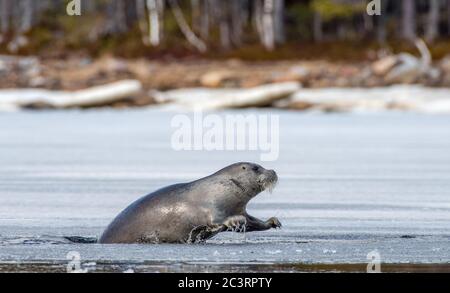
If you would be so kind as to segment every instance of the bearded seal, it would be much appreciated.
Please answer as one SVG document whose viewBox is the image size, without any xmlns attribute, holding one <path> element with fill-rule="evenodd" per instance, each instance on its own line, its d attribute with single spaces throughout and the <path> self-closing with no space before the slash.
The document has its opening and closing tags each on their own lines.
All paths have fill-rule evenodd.
<svg viewBox="0 0 450 293">
<path fill-rule="evenodd" d="M 271 228 L 281 228 L 281 223 L 277 218 L 273 217 L 265 221 L 255 218 L 247 213 L 246 206 L 251 199 L 264 190 L 272 191 L 278 180 L 276 172 L 272 170 L 267 170 L 259 165 L 252 163 L 242 162 L 230 165 L 209 176 L 187 183 L 177 184 L 162 188 L 139 199 L 130 205 L 117 216 L 106 229 L 100 238 L 99 243 L 107 244 L 116 243 L 188 243 L 203 242 L 221 232 L 226 231 L 246 232 L 267 230 Z"/>
</svg>

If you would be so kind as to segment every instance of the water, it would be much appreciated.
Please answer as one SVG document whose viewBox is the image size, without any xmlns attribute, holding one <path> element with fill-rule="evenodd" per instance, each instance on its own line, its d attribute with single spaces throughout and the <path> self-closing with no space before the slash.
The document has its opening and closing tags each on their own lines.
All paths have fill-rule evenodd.
<svg viewBox="0 0 450 293">
<path fill-rule="evenodd" d="M 390 113 L 386 114 L 303 114 L 296 112 L 271 111 L 280 116 L 280 157 L 275 162 L 259 162 L 260 151 L 236 152 L 174 151 L 170 145 L 171 132 L 170 121 L 175 113 L 153 110 L 91 110 L 86 111 L 0 113 L 0 270 L 16 270 L 15 264 L 28 264 L 31 270 L 38 264 L 65 268 L 67 252 L 76 251 L 80 253 L 82 263 L 106 270 L 114 265 L 119 269 L 135 268 L 144 271 L 208 271 L 215 270 L 258 271 L 265 264 L 271 270 L 299 270 L 291 266 L 281 268 L 276 266 L 306 264 L 365 264 L 369 251 L 378 250 L 382 263 L 450 264 L 450 116 Z M 69 243 L 63 236 L 98 237 L 114 216 L 135 199 L 165 185 L 197 179 L 236 161 L 254 161 L 277 171 L 280 181 L 274 192 L 261 194 L 248 205 L 249 214 L 265 219 L 276 215 L 283 224 L 283 229 L 243 234 L 223 233 L 202 245 L 106 245 Z M 223 114 L 269 113 L 267 109 L 221 112 Z"/>
</svg>

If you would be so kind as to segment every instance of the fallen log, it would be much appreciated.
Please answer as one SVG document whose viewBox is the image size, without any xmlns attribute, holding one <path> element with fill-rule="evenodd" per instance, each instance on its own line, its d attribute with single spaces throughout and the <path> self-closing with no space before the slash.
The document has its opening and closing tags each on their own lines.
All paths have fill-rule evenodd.
<svg viewBox="0 0 450 293">
<path fill-rule="evenodd" d="M 432 59 L 430 51 L 423 40 L 417 39 L 414 43 L 420 54 L 420 59 L 411 54 L 407 53 L 402 53 L 385 57 L 373 63 L 371 68 L 374 75 L 384 77 L 384 80 L 389 84 L 396 84 L 400 83 L 407 84 L 412 84 L 418 82 L 425 77 L 430 77 L 434 79 L 439 78 L 439 71 L 432 66 Z"/>
<path fill-rule="evenodd" d="M 169 103 L 186 109 L 207 110 L 234 108 L 259 107 L 271 106 L 275 102 L 290 96 L 301 88 L 300 84 L 295 82 L 287 82 L 285 83 L 277 83 L 265 85 L 247 89 L 208 89 L 204 88 L 186 89 L 181 89 L 164 92 L 153 91 L 150 93 L 158 103 Z"/>
<path fill-rule="evenodd" d="M 8 109 L 21 108 L 52 108 L 56 109 L 79 108 L 83 108 L 96 107 L 108 105 L 139 94 L 142 90 L 142 86 L 140 82 L 136 80 L 125 80 L 72 92 L 43 90 L 41 89 L 14 89 L 0 90 L 0 108 Z"/>
<path fill-rule="evenodd" d="M 277 108 L 326 112 L 381 112 L 390 110 L 397 111 L 409 111 L 433 114 L 442 113 L 450 113 L 450 89 L 438 88 L 428 88 L 416 85 L 412 86 L 398 85 L 396 86 L 366 89 L 364 88 L 353 88 L 303 89 L 294 94 L 289 99 L 278 101 L 273 105 Z"/>
</svg>

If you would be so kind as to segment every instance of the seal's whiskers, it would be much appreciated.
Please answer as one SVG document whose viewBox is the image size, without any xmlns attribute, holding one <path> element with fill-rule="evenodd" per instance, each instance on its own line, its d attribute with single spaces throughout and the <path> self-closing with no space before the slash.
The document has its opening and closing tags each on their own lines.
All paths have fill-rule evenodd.
<svg viewBox="0 0 450 293">
<path fill-rule="evenodd" d="M 276 178 L 272 180 L 264 180 L 262 184 L 263 188 L 263 190 L 266 190 L 270 192 L 268 193 L 272 193 L 275 188 L 277 184 L 278 180 Z"/>
</svg>

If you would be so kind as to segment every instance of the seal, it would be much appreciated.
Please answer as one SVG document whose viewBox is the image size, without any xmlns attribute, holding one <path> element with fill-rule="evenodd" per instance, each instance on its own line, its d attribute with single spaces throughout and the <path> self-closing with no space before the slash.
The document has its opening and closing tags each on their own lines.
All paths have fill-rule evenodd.
<svg viewBox="0 0 450 293">
<path fill-rule="evenodd" d="M 139 199 L 130 205 L 117 216 L 106 229 L 100 238 L 99 243 L 107 244 L 116 243 L 194 243 L 203 242 L 224 231 L 246 232 L 267 230 L 271 228 L 281 228 L 281 223 L 275 216 L 265 221 L 247 214 L 246 207 L 249 201 L 262 191 L 267 190 L 272 191 L 278 180 L 276 172 L 272 170 L 267 170 L 259 165 L 253 163 L 241 162 L 226 167 L 209 176 L 187 183 L 176 184 L 162 188 Z"/>
</svg>

